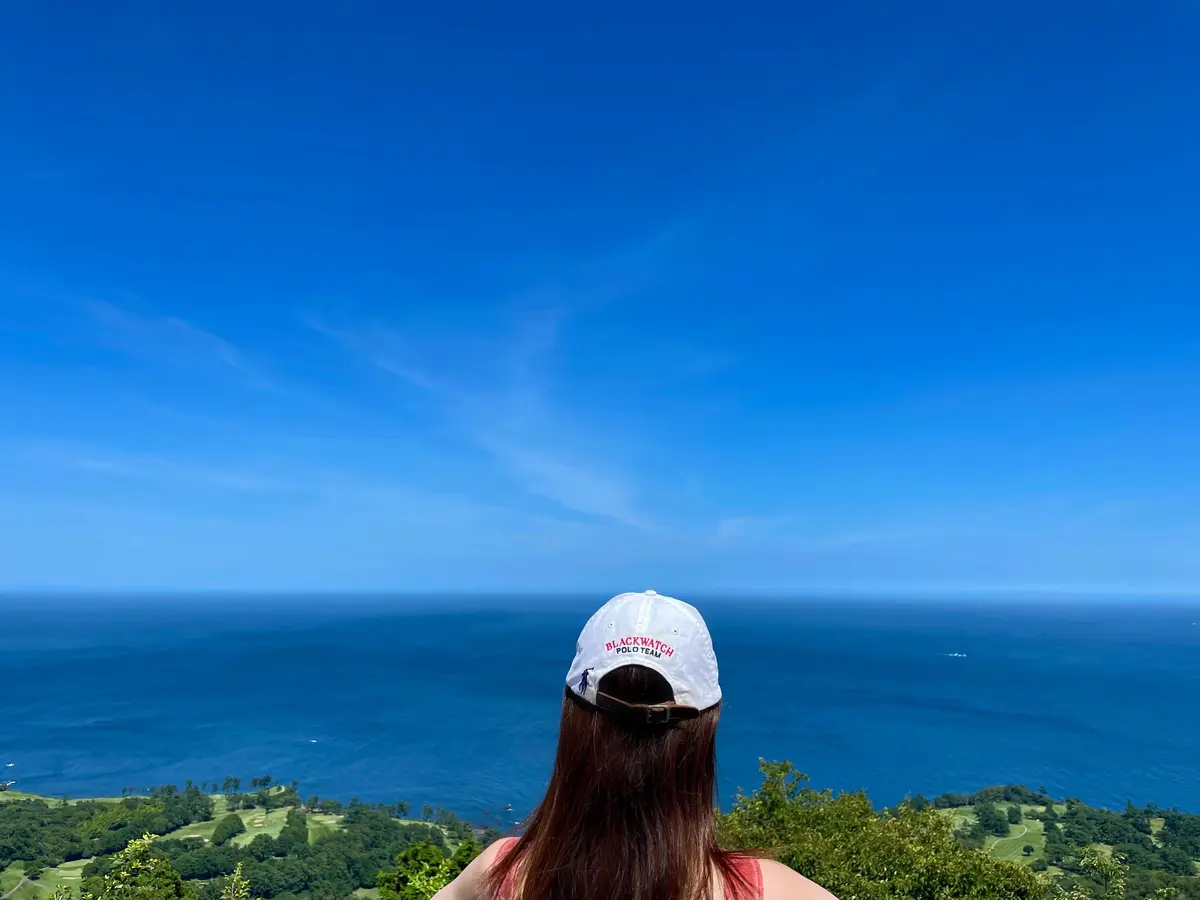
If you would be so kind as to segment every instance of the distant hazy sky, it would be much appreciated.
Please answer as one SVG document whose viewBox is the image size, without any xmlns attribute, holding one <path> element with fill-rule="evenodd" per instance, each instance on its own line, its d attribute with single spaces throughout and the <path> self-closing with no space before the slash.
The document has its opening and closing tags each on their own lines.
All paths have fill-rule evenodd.
<svg viewBox="0 0 1200 900">
<path fill-rule="evenodd" d="M 0 27 L 0 585 L 67 587 L 773 589 L 1051 586 L 1189 590 L 1200 581 L 1200 3 L 717 3 L 43 2 L 7 2 Z"/>
</svg>

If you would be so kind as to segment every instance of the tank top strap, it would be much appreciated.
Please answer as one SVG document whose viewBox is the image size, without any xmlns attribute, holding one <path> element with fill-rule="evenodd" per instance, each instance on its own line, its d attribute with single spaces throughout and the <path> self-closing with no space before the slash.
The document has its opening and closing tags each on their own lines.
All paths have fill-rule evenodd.
<svg viewBox="0 0 1200 900">
<path fill-rule="evenodd" d="M 738 856 L 731 859 L 734 871 L 740 880 L 732 881 L 727 878 L 724 885 L 725 895 L 726 900 L 763 900 L 764 896 L 763 876 L 760 861 L 756 858 L 748 856 Z"/>
</svg>

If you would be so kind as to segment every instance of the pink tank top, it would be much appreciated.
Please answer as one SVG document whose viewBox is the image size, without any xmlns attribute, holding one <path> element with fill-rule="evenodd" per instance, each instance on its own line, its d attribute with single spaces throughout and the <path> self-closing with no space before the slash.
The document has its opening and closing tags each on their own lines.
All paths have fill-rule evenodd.
<svg viewBox="0 0 1200 900">
<path fill-rule="evenodd" d="M 724 885 L 725 900 L 764 900 L 762 870 L 759 860 L 752 857 L 740 856 L 733 859 L 734 870 L 740 878 L 741 883 L 727 879 Z M 496 900 L 512 900 L 512 886 L 516 871 L 511 869 Z M 501 859 L 516 846 L 518 838 L 511 838 L 504 841 L 497 858 Z M 741 882 L 748 887 L 743 888 Z"/>
</svg>

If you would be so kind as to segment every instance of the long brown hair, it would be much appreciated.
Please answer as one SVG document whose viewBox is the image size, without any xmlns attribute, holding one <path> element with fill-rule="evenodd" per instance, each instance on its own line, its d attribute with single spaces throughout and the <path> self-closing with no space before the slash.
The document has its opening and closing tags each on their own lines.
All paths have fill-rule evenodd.
<svg viewBox="0 0 1200 900">
<path fill-rule="evenodd" d="M 730 884 L 743 891 L 747 885 L 732 864 L 732 855 L 718 848 L 715 832 L 715 739 L 720 705 L 701 712 L 698 718 L 662 726 L 636 722 L 590 707 L 568 690 L 564 696 L 556 761 L 545 797 L 527 820 L 523 837 L 490 870 L 487 881 L 492 896 L 506 900 L 711 900 L 713 868 Z M 655 670 L 630 664 L 619 668 L 602 678 L 598 690 L 629 703 L 655 704 L 674 699 L 668 684 Z"/>
</svg>

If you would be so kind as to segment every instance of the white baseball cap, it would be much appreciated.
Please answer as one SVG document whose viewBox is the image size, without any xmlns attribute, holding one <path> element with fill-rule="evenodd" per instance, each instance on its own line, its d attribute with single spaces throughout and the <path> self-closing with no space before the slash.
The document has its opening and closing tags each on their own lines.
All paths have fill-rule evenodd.
<svg viewBox="0 0 1200 900">
<path fill-rule="evenodd" d="M 716 706 L 722 695 L 718 680 L 718 667 L 709 631 L 699 612 L 686 602 L 648 590 L 640 593 L 623 593 L 612 598 L 588 620 L 578 639 L 576 654 L 567 676 L 567 687 L 580 698 L 599 709 L 624 713 L 645 710 L 645 721 L 656 725 L 697 717 L 700 711 Z M 649 705 L 630 704 L 598 691 L 598 684 L 604 676 L 625 665 L 642 665 L 660 674 L 672 689 L 675 702 Z"/>
</svg>

